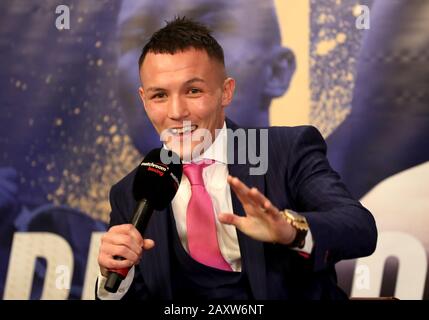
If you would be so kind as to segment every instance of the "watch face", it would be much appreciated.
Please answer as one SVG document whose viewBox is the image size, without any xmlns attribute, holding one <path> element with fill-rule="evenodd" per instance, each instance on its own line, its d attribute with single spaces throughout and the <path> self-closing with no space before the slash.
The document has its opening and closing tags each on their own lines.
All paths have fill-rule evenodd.
<svg viewBox="0 0 429 320">
<path fill-rule="evenodd" d="M 296 221 L 295 225 L 294 226 L 298 229 L 308 231 L 308 225 L 306 221 Z"/>
<path fill-rule="evenodd" d="M 308 231 L 309 227 L 305 217 L 300 215 L 297 213 L 291 210 L 285 209 L 287 210 L 281 211 L 283 217 L 293 226 L 299 230 Z"/>
</svg>

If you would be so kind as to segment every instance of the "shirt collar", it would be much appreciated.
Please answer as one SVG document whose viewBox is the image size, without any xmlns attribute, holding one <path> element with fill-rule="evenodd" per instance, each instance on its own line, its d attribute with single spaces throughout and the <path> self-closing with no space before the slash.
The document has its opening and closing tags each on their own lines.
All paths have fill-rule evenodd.
<svg viewBox="0 0 429 320">
<path fill-rule="evenodd" d="M 214 141 L 205 151 L 202 155 L 195 160 L 196 163 L 199 160 L 207 159 L 222 163 L 227 164 L 227 130 L 225 121 L 224 121 L 222 129 L 216 129 L 219 131 Z"/>
</svg>

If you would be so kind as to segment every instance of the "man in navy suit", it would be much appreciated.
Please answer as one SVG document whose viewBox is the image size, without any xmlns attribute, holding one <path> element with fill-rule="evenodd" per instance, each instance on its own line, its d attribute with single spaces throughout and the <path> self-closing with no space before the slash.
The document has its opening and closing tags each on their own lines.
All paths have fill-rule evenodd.
<svg viewBox="0 0 429 320">
<path fill-rule="evenodd" d="M 341 260 L 369 255 L 375 250 L 377 234 L 374 218 L 360 203 L 352 198 L 337 173 L 332 170 L 326 158 L 326 146 L 319 132 L 311 126 L 266 128 L 257 130 L 239 127 L 225 118 L 224 110 L 233 98 L 235 81 L 227 76 L 222 49 L 204 25 L 179 17 L 154 34 L 144 48 L 139 61 L 141 85 L 139 92 L 146 112 L 153 125 L 163 139 L 165 147 L 174 150 L 185 161 L 184 172 L 179 189 L 169 208 L 153 214 L 144 237 L 129 223 L 135 204 L 131 191 L 135 170 L 111 188 L 110 198 L 112 207 L 110 229 L 102 239 L 98 260 L 101 270 L 98 280 L 97 295 L 98 299 L 196 299 L 200 300 L 223 299 L 340 299 L 346 297 L 336 284 L 335 263 Z M 103 288 L 109 269 L 132 267 L 116 294 L 109 293 Z M 261 175 L 252 174 L 252 156 L 258 152 L 266 159 Z M 198 149 L 202 142 L 193 138 L 201 130 L 213 137 L 205 147 Z M 246 138 L 245 142 L 234 145 L 237 132 L 242 132 Z M 195 215 L 208 199 L 211 205 Z M 210 165 L 202 166 L 200 160 L 208 160 Z M 115 260 L 113 256 L 122 256 L 124 260 Z M 187 149 L 184 141 L 191 141 Z"/>
</svg>

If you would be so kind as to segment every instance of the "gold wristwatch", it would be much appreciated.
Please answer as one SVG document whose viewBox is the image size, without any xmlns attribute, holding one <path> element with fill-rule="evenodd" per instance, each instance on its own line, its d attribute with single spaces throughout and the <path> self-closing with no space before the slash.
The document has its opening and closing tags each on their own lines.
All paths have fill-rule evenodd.
<svg viewBox="0 0 429 320">
<path fill-rule="evenodd" d="M 285 210 L 280 211 L 280 213 L 284 219 L 296 229 L 296 236 L 295 238 L 290 245 L 288 246 L 293 247 L 303 248 L 305 244 L 305 239 L 309 229 L 309 226 L 305 217 L 289 209 L 285 209 Z"/>
</svg>

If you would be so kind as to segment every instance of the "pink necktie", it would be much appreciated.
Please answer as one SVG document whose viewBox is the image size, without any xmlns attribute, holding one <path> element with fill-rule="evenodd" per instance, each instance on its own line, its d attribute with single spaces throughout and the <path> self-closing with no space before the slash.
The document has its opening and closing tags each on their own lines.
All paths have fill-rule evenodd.
<svg viewBox="0 0 429 320">
<path fill-rule="evenodd" d="M 190 255 L 196 260 L 201 263 L 215 268 L 227 271 L 232 271 L 230 265 L 226 262 L 221 253 L 218 242 L 216 228 L 215 215 L 211 199 L 204 185 L 202 174 L 203 169 L 214 162 L 209 163 L 205 160 L 206 163 L 197 163 L 185 164 L 183 167 L 184 172 L 190 182 L 192 195 L 188 204 L 186 217 L 188 246 Z"/>
</svg>

